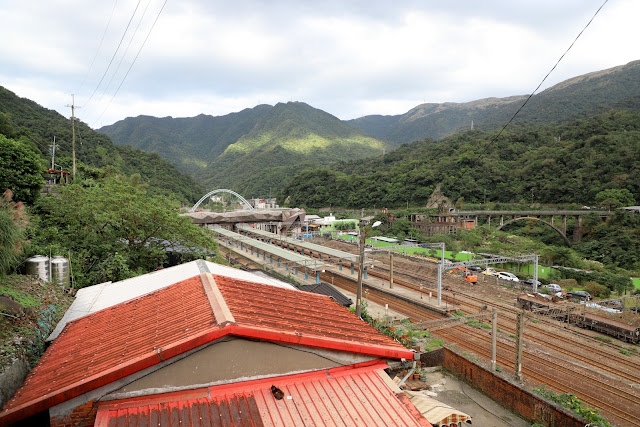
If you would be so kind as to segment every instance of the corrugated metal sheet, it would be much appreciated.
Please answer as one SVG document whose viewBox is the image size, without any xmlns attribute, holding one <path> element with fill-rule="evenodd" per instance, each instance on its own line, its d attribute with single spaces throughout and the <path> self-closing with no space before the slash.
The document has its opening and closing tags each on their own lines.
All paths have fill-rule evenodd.
<svg viewBox="0 0 640 427">
<path fill-rule="evenodd" d="M 297 289 L 308 292 L 329 296 L 342 306 L 347 307 L 351 306 L 354 302 L 349 298 L 336 289 L 336 288 L 325 282 L 321 282 L 318 284 L 302 284 L 294 285 Z"/>
<path fill-rule="evenodd" d="M 114 426 L 201 425 L 241 426 L 369 426 L 431 426 L 427 421 L 400 400 L 381 378 L 385 374 L 381 368 L 387 365 L 377 365 L 345 370 L 341 368 L 309 374 L 275 378 L 210 388 L 198 394 L 191 392 L 167 395 L 147 396 L 143 398 L 100 403 L 95 425 L 101 427 Z M 277 400 L 271 390 L 273 384 L 284 393 L 284 398 Z"/>
<path fill-rule="evenodd" d="M 298 240 L 266 231 L 253 228 L 246 226 L 238 226 L 237 228 L 246 232 L 258 235 L 262 237 L 278 240 L 284 242 L 293 244 L 299 247 L 305 248 L 315 253 L 321 253 L 330 256 L 335 259 L 340 259 L 352 261 L 357 261 L 358 255 L 317 244 L 302 240 Z"/>
<path fill-rule="evenodd" d="M 416 408 L 433 424 L 447 426 L 452 423 L 456 425 L 459 423 L 465 423 L 472 419 L 469 415 L 422 393 L 407 391 L 404 392 Z"/>
<path fill-rule="evenodd" d="M 213 276 L 226 305 L 236 321 L 220 329 L 216 322 L 209 299 L 205 293 L 200 275 L 157 291 L 97 312 L 70 322 L 45 353 L 37 365 L 30 373 L 23 386 L 0 412 L 0 425 L 3 417 L 19 419 L 57 404 L 224 336 L 231 335 L 347 351 L 383 357 L 411 358 L 413 354 L 390 338 L 382 334 L 327 297 L 243 281 L 223 276 Z"/>
<path fill-rule="evenodd" d="M 306 256 L 290 250 L 281 248 L 274 245 L 251 238 L 228 230 L 221 227 L 213 227 L 212 230 L 217 233 L 230 239 L 243 242 L 244 245 L 255 248 L 260 251 L 264 251 L 291 263 L 303 266 L 307 266 L 314 270 L 328 267 L 328 265 L 317 259 Z"/>
<path fill-rule="evenodd" d="M 293 285 L 271 278 L 263 277 L 252 273 L 202 260 L 198 260 L 117 282 L 108 282 L 80 289 L 77 293 L 74 301 L 47 340 L 52 341 L 58 336 L 68 322 L 81 317 L 163 288 L 195 276 L 201 272 L 199 266 L 204 266 L 206 270 L 214 274 L 222 275 L 250 282 L 259 283 L 290 289 L 294 289 Z"/>
</svg>

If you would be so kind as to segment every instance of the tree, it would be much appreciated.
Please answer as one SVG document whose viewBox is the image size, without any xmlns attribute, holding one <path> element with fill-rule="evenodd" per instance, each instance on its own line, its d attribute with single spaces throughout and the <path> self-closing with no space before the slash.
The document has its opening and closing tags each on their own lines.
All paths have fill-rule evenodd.
<svg viewBox="0 0 640 427">
<path fill-rule="evenodd" d="M 20 142 L 0 136 L 0 193 L 8 189 L 12 191 L 13 195 L 13 199 L 28 204 L 32 204 L 38 196 L 41 188 L 44 182 L 40 172 L 43 170 L 43 162 L 40 156 L 30 148 Z"/>
<path fill-rule="evenodd" d="M 635 204 L 635 201 L 633 195 L 629 190 L 625 188 L 626 189 L 609 189 L 601 191 L 595 196 L 595 200 L 598 205 L 606 207 L 610 210 L 623 206 L 630 206 Z"/>
<path fill-rule="evenodd" d="M 71 252 L 74 271 L 81 286 L 120 280 L 150 271 L 162 266 L 167 258 L 167 251 L 179 252 L 194 258 L 215 251 L 216 244 L 212 237 L 191 222 L 190 218 L 178 215 L 179 206 L 176 202 L 162 196 L 148 194 L 144 185 L 140 185 L 138 177 L 126 178 L 115 175 L 101 182 L 85 184 L 79 182 L 60 188 L 60 197 L 43 197 L 36 206 L 41 219 L 40 228 L 35 240 L 41 251 L 51 247 L 60 247 Z"/>
</svg>

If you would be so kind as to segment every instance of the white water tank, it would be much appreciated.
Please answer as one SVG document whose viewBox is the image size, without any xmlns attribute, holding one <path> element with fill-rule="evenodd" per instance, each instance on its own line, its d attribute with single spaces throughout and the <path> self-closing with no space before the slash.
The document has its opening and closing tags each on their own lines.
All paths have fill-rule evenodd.
<svg viewBox="0 0 640 427">
<path fill-rule="evenodd" d="M 51 281 L 63 287 L 68 287 L 70 283 L 70 277 L 69 260 L 62 256 L 55 256 L 50 260 L 51 276 Z"/>
<path fill-rule="evenodd" d="M 45 256 L 40 255 L 36 255 L 29 258 L 25 261 L 26 274 L 33 276 L 48 283 L 50 277 L 49 274 L 49 258 Z"/>
</svg>

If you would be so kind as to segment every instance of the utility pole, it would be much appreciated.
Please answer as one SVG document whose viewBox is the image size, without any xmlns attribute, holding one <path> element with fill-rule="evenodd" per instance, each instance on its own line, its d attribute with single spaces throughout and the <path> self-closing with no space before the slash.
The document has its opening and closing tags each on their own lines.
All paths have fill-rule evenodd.
<svg viewBox="0 0 640 427">
<path fill-rule="evenodd" d="M 497 308 L 492 308 L 492 344 L 491 363 L 491 367 L 492 371 L 496 371 L 497 348 Z"/>
<path fill-rule="evenodd" d="M 74 94 L 72 94 L 72 104 L 66 106 L 71 108 L 72 114 L 72 118 L 71 122 L 72 126 L 72 175 L 74 180 L 75 180 L 76 172 L 76 165 L 75 142 L 75 124 L 74 126 L 75 118 L 75 108 Z"/>
<path fill-rule="evenodd" d="M 55 152 L 57 145 L 55 141 L 56 141 L 56 137 L 54 135 L 54 140 L 52 145 L 50 145 L 50 146 L 52 150 L 51 153 L 52 151 L 51 169 L 54 170 L 55 170 L 55 161 L 54 163 L 55 157 Z"/>
<path fill-rule="evenodd" d="M 524 311 L 517 312 L 516 325 L 515 362 L 515 378 L 518 382 L 522 380 L 522 355 L 523 347 L 522 349 L 523 341 L 524 322 L 525 320 Z"/>
<path fill-rule="evenodd" d="M 390 261 L 390 280 L 389 278 L 390 284 L 390 289 L 394 288 L 393 287 L 393 252 L 391 251 L 389 251 Z"/>
</svg>

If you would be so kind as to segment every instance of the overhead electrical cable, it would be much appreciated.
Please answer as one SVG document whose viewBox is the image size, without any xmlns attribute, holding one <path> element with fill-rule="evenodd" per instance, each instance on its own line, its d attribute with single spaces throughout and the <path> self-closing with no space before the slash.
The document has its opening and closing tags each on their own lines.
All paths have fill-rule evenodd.
<svg viewBox="0 0 640 427">
<path fill-rule="evenodd" d="M 525 101 L 514 114 L 505 125 L 501 128 L 499 132 L 488 144 L 493 144 L 501 135 L 504 130 L 508 127 L 518 114 L 538 90 L 546 80 L 559 64 L 565 56 L 574 45 L 583 33 L 589 26 L 600 11 L 606 4 L 609 0 L 605 0 L 602 4 L 597 10 L 585 26 L 579 33 L 574 40 L 543 79 L 533 92 L 529 95 Z"/>
<path fill-rule="evenodd" d="M 140 54 L 147 41 L 157 22 L 161 14 L 165 7 L 168 0 L 165 0 L 148 33 L 143 42 L 134 59 L 122 80 L 113 96 L 103 111 L 93 124 L 92 128 L 100 119 L 104 114 L 119 91 Z"/>
<path fill-rule="evenodd" d="M 135 15 L 140 4 L 140 0 L 137 1 L 136 7 L 128 23 L 126 28 L 116 49 L 103 75 L 98 84 L 89 98 L 83 105 L 83 107 L 89 103 L 95 94 L 102 83 L 111 66 L 124 39 L 127 33 L 131 23 Z"/>
<path fill-rule="evenodd" d="M 149 0 L 146 5 L 146 6 L 130 39 L 124 52 L 121 56 L 115 71 L 111 76 L 107 85 L 99 100 L 97 101 L 96 105 L 100 105 L 103 99 L 110 87 L 121 66 L 123 61 L 126 56 L 133 41 L 138 31 L 150 4 L 152 0 Z"/>
<path fill-rule="evenodd" d="M 113 7 L 111 14 L 106 27 L 103 33 L 101 40 L 94 56 L 89 67 L 81 84 L 78 88 L 75 93 L 78 94 L 84 85 L 91 71 L 95 61 L 99 53 L 112 19 L 117 5 L 117 0 L 116 0 Z"/>
</svg>

